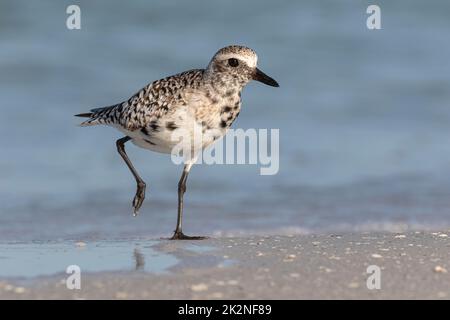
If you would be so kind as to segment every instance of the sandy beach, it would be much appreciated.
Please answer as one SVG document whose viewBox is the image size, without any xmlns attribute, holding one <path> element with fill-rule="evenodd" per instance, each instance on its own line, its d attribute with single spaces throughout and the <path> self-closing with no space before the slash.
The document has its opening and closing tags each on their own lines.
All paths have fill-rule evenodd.
<svg viewBox="0 0 450 320">
<path fill-rule="evenodd" d="M 450 242 L 448 230 L 439 232 L 423 231 L 413 231 L 405 233 L 367 233 L 228 238 L 214 238 L 203 241 L 131 240 L 64 243 L 64 253 L 75 251 L 82 256 L 90 253 L 89 260 L 93 261 L 98 249 L 107 244 L 108 251 L 99 254 L 98 270 L 94 272 L 83 272 L 83 263 L 81 263 L 81 290 L 67 290 L 65 278 L 69 275 L 62 272 L 52 275 L 39 276 L 3 277 L 6 272 L 3 264 L 0 285 L 0 299 L 213 299 L 448 299 L 450 295 Z M 58 243 L 41 243 L 25 244 L 3 243 L 2 260 L 15 259 L 23 252 L 40 251 L 39 255 L 45 260 L 45 253 L 51 255 L 53 251 L 58 251 Z M 367 280 L 370 275 L 366 269 L 371 265 L 380 267 L 380 289 L 367 289 Z M 115 270 L 109 270 L 115 262 L 107 257 L 123 259 L 123 266 Z"/>
</svg>

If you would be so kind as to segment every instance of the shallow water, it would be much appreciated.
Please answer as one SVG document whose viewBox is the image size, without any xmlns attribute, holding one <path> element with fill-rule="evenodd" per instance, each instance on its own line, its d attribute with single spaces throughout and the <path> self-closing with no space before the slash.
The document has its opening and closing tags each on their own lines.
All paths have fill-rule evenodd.
<svg viewBox="0 0 450 320">
<path fill-rule="evenodd" d="M 256 83 L 250 84 L 243 93 L 243 110 L 234 128 L 280 128 L 280 172 L 274 176 L 260 176 L 258 165 L 196 165 L 189 178 L 186 200 L 185 228 L 191 233 L 213 235 L 291 233 L 356 230 L 396 230 L 450 226 L 450 106 L 450 44 L 448 40 L 450 26 L 448 1 L 379 1 L 382 11 L 382 30 L 372 32 L 365 28 L 367 1 L 310 1 L 276 3 L 272 1 L 228 2 L 201 1 L 192 3 L 134 1 L 126 6 L 120 1 L 78 1 L 82 11 L 82 30 L 68 31 L 65 26 L 67 2 L 45 1 L 9 1 L 0 2 L 0 95 L 1 99 L 0 134 L 3 143 L 0 158 L 0 240 L 42 240 L 169 236 L 176 223 L 176 187 L 181 169 L 171 163 L 169 158 L 130 146 L 128 153 L 150 187 L 140 217 L 132 218 L 130 205 L 135 189 L 132 177 L 116 152 L 114 142 L 121 135 L 109 127 L 79 128 L 73 114 L 124 100 L 150 81 L 191 68 L 204 67 L 217 48 L 233 43 L 247 44 L 258 52 L 260 68 L 279 81 L 281 87 L 276 89 Z"/>
<path fill-rule="evenodd" d="M 7 278 L 24 279 L 61 274 L 67 276 L 73 273 L 73 269 L 68 271 L 69 266 L 77 266 L 82 273 L 113 272 L 147 272 L 155 274 L 165 274 L 178 267 L 179 263 L 183 260 L 183 268 L 190 265 L 207 266 L 212 263 L 220 263 L 230 264 L 231 262 L 225 259 L 218 260 L 212 254 L 215 248 L 201 241 L 194 244 L 187 242 L 172 242 L 149 240 L 102 240 L 100 241 L 79 242 L 69 241 L 38 241 L 17 243 L 13 242 L 6 242 L 0 243 L 0 278 Z"/>
<path fill-rule="evenodd" d="M 139 243 L 130 244 L 129 242 L 103 242 L 84 244 L 80 246 L 74 243 L 45 243 L 39 242 L 18 244 L 14 243 L 0 244 L 0 277 L 17 278 L 24 278 L 40 276 L 46 276 L 61 273 L 65 273 L 68 267 L 74 265 L 78 266 L 84 272 L 126 271 L 141 270 L 154 273 L 161 273 L 166 271 L 177 263 L 177 259 L 173 256 L 168 254 L 163 254 L 150 248 L 149 243 L 144 247 Z M 134 248 L 132 252 L 130 248 Z"/>
</svg>

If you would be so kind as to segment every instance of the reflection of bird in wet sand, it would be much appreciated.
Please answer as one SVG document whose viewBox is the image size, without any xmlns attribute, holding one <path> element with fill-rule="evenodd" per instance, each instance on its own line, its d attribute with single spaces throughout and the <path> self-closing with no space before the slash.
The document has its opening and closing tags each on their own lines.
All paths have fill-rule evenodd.
<svg viewBox="0 0 450 320">
<path fill-rule="evenodd" d="M 145 258 L 143 254 L 142 254 L 138 248 L 135 248 L 133 254 L 135 262 L 135 270 L 141 270 L 144 268 L 145 264 Z"/>
</svg>

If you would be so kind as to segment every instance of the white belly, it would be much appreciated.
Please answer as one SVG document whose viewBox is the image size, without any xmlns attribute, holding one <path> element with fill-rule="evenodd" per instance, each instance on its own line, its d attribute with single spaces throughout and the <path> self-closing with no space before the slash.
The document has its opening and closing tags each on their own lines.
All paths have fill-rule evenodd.
<svg viewBox="0 0 450 320">
<path fill-rule="evenodd" d="M 220 129 L 209 129 L 205 130 L 202 125 L 192 119 L 189 121 L 181 121 L 180 119 L 172 121 L 171 119 L 161 123 L 158 131 L 154 131 L 149 135 L 145 135 L 141 130 L 130 131 L 118 126 L 116 128 L 126 135 L 132 138 L 132 143 L 139 147 L 160 153 L 170 154 L 176 152 L 181 149 L 186 150 L 190 150 L 191 154 L 196 154 L 225 135 L 226 130 Z M 167 128 L 167 122 L 173 122 L 177 128 L 172 130 Z"/>
</svg>

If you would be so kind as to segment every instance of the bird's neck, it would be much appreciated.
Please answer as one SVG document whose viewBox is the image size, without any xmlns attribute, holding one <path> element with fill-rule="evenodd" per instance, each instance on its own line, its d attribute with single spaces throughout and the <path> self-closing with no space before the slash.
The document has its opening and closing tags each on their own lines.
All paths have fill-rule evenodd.
<svg viewBox="0 0 450 320">
<path fill-rule="evenodd" d="M 229 97 L 233 95 L 240 95 L 240 93 L 247 82 L 233 75 L 225 73 L 220 73 L 210 72 L 206 71 L 204 77 L 204 81 L 206 85 L 210 87 L 213 93 L 224 97 L 228 96 Z"/>
</svg>

